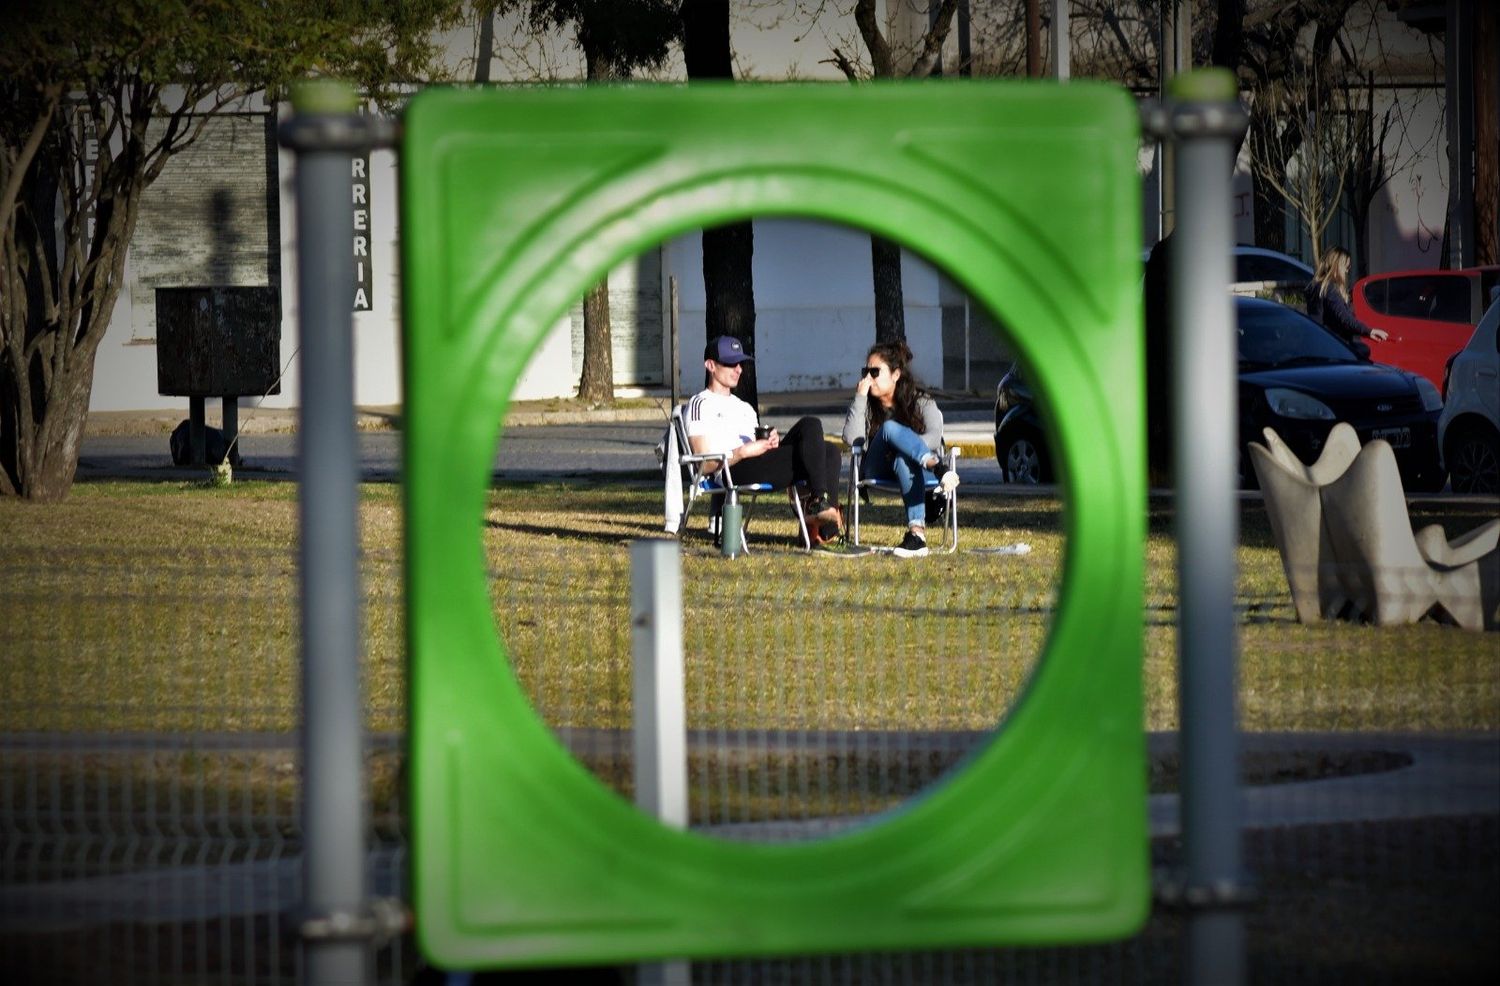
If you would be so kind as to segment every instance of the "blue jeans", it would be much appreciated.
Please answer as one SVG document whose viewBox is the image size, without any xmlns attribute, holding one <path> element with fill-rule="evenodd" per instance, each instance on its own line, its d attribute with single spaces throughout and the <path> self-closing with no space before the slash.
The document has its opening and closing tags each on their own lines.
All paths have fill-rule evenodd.
<svg viewBox="0 0 1500 986">
<path fill-rule="evenodd" d="M 925 526 L 925 495 L 927 483 L 935 480 L 934 474 L 921 464 L 930 456 L 935 455 L 919 434 L 907 426 L 888 418 L 869 439 L 863 468 L 865 477 L 896 481 L 900 490 L 909 525 Z"/>
</svg>

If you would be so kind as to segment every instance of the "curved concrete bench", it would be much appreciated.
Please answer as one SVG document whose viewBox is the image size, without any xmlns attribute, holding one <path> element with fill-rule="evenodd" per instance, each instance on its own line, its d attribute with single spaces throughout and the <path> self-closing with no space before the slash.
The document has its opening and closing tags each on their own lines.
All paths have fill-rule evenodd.
<svg viewBox="0 0 1500 986">
<path fill-rule="evenodd" d="M 1382 626 L 1417 621 L 1429 614 L 1470 630 L 1495 629 L 1500 581 L 1500 518 L 1449 542 L 1438 524 L 1413 534 L 1394 452 L 1384 439 L 1367 443 L 1341 477 L 1321 488 L 1323 521 L 1338 565 L 1339 582 L 1350 601 L 1350 615 Z"/>
<path fill-rule="evenodd" d="M 1250 443 L 1251 461 L 1262 491 L 1274 541 L 1281 556 L 1298 622 L 1311 623 L 1337 614 L 1347 602 L 1336 574 L 1336 563 L 1322 520 L 1321 489 L 1342 475 L 1361 450 L 1357 434 L 1348 423 L 1335 424 L 1316 463 L 1307 467 L 1270 427 L 1262 430 L 1267 444 Z"/>
</svg>

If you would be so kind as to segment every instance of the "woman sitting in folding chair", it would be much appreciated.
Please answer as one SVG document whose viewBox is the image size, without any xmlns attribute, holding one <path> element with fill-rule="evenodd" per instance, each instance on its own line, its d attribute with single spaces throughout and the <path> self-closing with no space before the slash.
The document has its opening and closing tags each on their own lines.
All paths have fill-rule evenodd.
<svg viewBox="0 0 1500 986">
<path fill-rule="evenodd" d="M 878 343 L 870 348 L 843 426 L 843 439 L 852 447 L 857 440 L 865 441 L 864 471 L 867 477 L 896 481 L 907 513 L 908 531 L 893 553 L 901 557 L 918 557 L 928 555 L 926 533 L 928 525 L 937 523 L 960 477 L 942 461 L 943 417 L 934 400 L 919 384 L 911 369 L 912 353 L 904 342 Z M 929 481 L 937 482 L 931 494 L 927 493 Z"/>
<path fill-rule="evenodd" d="M 755 409 L 731 392 L 741 376 L 743 363 L 754 360 L 734 337 L 720 336 L 708 341 L 704 356 L 709 378 L 708 387 L 690 399 L 685 412 L 687 437 L 695 453 L 732 452 L 729 462 L 736 483 L 766 482 L 777 488 L 790 488 L 796 483 L 804 483 L 810 498 L 805 509 L 809 534 L 814 543 L 828 542 L 839 536 L 840 514 L 834 503 L 840 471 L 840 450 L 825 441 L 821 422 L 816 417 L 802 417 L 782 437 L 773 429 L 760 427 Z"/>
</svg>

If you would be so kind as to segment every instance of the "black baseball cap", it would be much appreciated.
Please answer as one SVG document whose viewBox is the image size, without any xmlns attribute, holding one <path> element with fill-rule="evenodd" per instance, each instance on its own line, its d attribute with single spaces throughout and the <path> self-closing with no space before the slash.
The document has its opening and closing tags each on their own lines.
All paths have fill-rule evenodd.
<svg viewBox="0 0 1500 986">
<path fill-rule="evenodd" d="M 709 341 L 704 349 L 704 359 L 715 361 L 722 365 L 735 365 L 747 361 L 755 361 L 752 356 L 744 352 L 743 346 L 740 340 L 734 337 L 726 335 L 721 335 Z"/>
</svg>

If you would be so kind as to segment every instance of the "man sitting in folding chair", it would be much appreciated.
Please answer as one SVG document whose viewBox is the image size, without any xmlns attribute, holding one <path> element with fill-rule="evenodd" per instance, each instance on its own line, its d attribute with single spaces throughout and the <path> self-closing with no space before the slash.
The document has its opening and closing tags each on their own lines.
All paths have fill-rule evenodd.
<svg viewBox="0 0 1500 986">
<path fill-rule="evenodd" d="M 928 554 L 927 528 L 950 517 L 950 550 L 956 546 L 956 511 L 952 504 L 959 478 L 952 458 L 945 462 L 942 453 L 943 417 L 934 400 L 920 386 L 911 368 L 912 353 L 904 342 L 897 341 L 871 346 L 845 419 L 842 438 L 855 452 L 851 468 L 858 473 L 851 476 L 851 534 L 858 545 L 858 498 L 860 486 L 895 483 L 906 507 L 908 531 L 892 552 L 899 557 L 920 557 Z"/>
<path fill-rule="evenodd" d="M 731 392 L 741 377 L 743 362 L 754 360 L 734 337 L 720 336 L 708 341 L 704 355 L 709 387 L 692 397 L 683 412 L 693 454 L 728 453 L 726 463 L 736 486 L 762 482 L 772 489 L 790 488 L 799 483 L 804 484 L 809 497 L 804 517 L 812 540 L 825 542 L 838 538 L 840 517 L 835 504 L 841 457 L 838 448 L 826 442 L 821 422 L 815 417 L 802 417 L 782 436 L 773 429 L 760 428 L 756 410 Z M 719 463 L 705 463 L 705 471 L 711 473 Z"/>
</svg>

